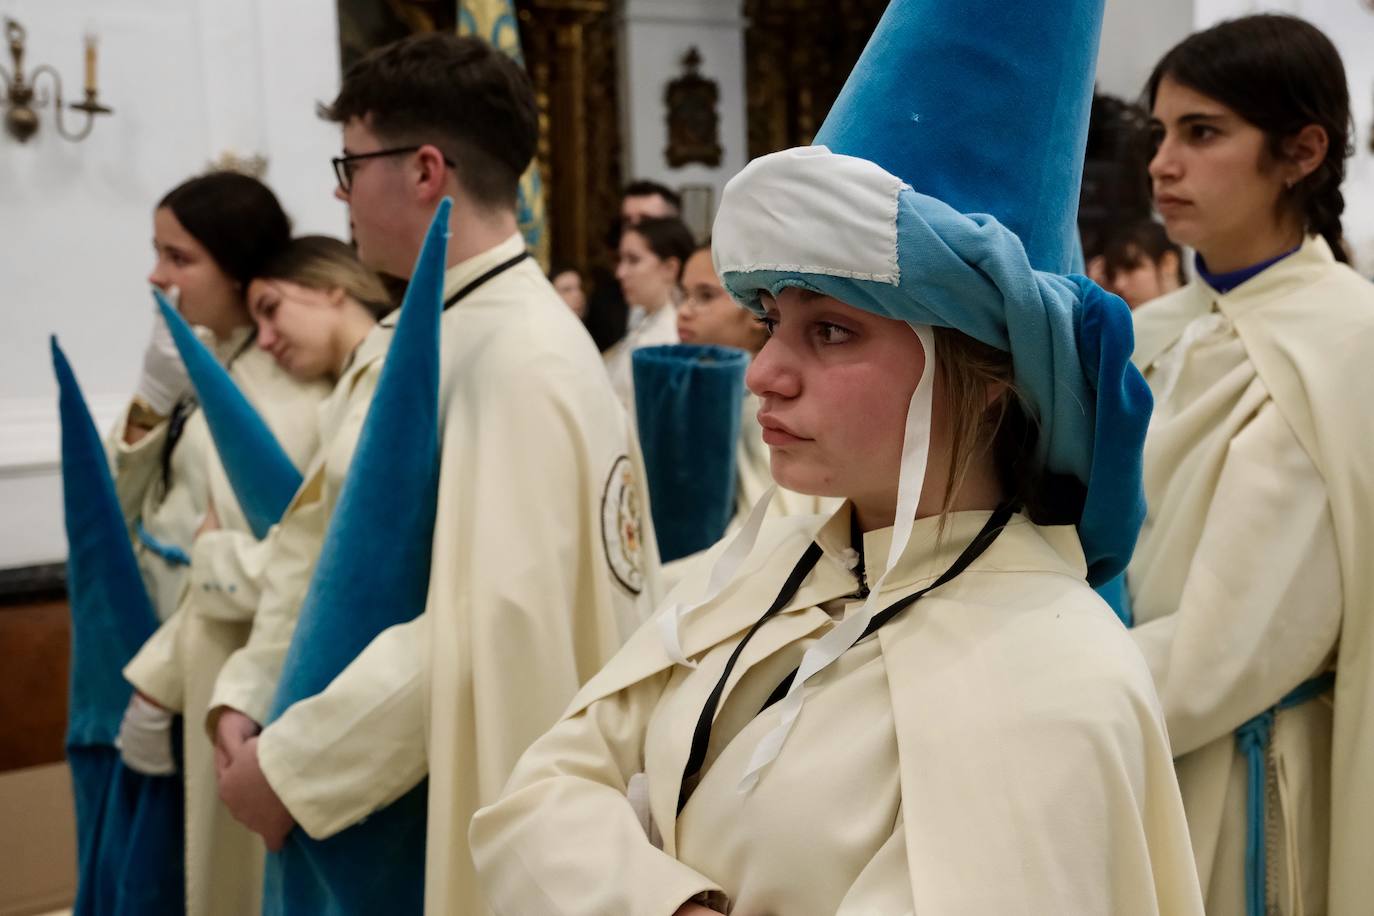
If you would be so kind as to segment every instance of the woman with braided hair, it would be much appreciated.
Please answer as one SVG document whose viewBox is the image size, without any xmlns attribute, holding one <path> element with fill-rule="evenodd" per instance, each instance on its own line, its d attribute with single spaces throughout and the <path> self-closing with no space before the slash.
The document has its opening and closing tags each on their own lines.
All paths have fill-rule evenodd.
<svg viewBox="0 0 1374 916">
<path fill-rule="evenodd" d="M 1340 218 L 1351 118 L 1344 69 L 1336 49 L 1318 29 L 1292 16 L 1260 15 L 1229 21 L 1185 39 L 1159 62 L 1146 88 L 1158 148 L 1150 165 L 1155 200 L 1171 239 L 1197 250 L 1196 280 L 1136 311 L 1137 361 L 1156 398 L 1145 450 L 1147 517 L 1127 578 L 1138 638 L 1164 705 L 1209 914 L 1367 913 L 1374 885 L 1365 852 L 1374 838 L 1374 682 L 1368 658 L 1374 581 L 1367 555 L 1374 533 L 1370 468 L 1374 466 L 1374 410 L 1368 366 L 1374 358 L 1374 288 L 1343 264 Z"/>
</svg>

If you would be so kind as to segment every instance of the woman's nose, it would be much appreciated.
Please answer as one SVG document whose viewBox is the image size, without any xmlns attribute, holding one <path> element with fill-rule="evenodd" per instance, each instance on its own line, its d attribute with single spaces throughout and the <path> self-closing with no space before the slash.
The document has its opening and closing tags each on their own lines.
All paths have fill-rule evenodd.
<svg viewBox="0 0 1374 916">
<path fill-rule="evenodd" d="M 791 364 L 785 345 L 776 338 L 770 338 L 750 363 L 745 380 L 746 386 L 751 392 L 760 397 L 772 396 L 787 398 L 795 397 L 800 391 L 800 379 Z"/>
</svg>

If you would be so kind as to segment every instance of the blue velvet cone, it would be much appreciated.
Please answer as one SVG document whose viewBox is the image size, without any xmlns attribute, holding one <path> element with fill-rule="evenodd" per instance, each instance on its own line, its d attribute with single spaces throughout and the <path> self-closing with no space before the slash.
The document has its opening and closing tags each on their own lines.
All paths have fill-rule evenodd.
<svg viewBox="0 0 1374 916">
<path fill-rule="evenodd" d="M 240 506 L 255 536 L 260 539 L 278 522 L 302 481 L 302 476 L 264 421 L 240 390 L 227 371 L 200 341 L 176 309 L 155 288 L 154 296 L 171 332 L 196 391 L 220 459 Z"/>
<path fill-rule="evenodd" d="M 718 346 L 677 345 L 641 348 L 631 355 L 638 431 L 648 479 L 653 520 L 663 563 L 696 553 L 719 541 L 736 511 L 736 457 L 748 356 L 744 351 Z"/>
<path fill-rule="evenodd" d="M 384 629 L 411 620 L 424 610 L 427 596 L 439 466 L 439 413 L 440 322 L 451 202 L 445 198 L 436 211 L 410 281 L 390 347 L 312 579 L 284 665 L 270 720 L 279 717 L 291 704 L 319 693 Z M 325 841 L 313 840 L 297 828 L 281 853 L 269 855 L 264 912 L 327 914 L 418 913 L 422 909 L 426 799 L 424 783 L 387 808 Z"/>
<path fill-rule="evenodd" d="M 870 160 L 918 190 L 966 214 L 990 213 L 1019 237 L 1034 268 L 1061 274 L 1072 270 L 1078 197 L 1104 0 L 987 0 L 972 5 L 941 0 L 892 0 L 813 142 L 834 152 Z"/>
<path fill-rule="evenodd" d="M 68 361 L 54 338 L 50 346 L 59 389 L 64 505 L 69 548 L 67 570 L 72 629 L 69 713 L 66 746 L 76 804 L 78 853 L 78 893 L 74 913 L 81 916 L 184 913 L 183 800 L 181 776 L 147 777 L 126 768 L 113 744 L 132 691 L 121 670 L 157 627 L 157 618 L 139 572 L 102 443 Z"/>
</svg>

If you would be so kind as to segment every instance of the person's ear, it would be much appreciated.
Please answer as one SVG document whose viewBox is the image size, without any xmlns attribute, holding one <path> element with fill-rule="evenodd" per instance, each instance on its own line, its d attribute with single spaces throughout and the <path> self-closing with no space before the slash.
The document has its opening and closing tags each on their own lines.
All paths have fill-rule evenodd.
<svg viewBox="0 0 1374 916">
<path fill-rule="evenodd" d="M 326 293 L 326 297 L 331 306 L 335 308 L 342 308 L 346 301 L 347 295 L 344 289 L 339 286 L 333 286 Z"/>
<path fill-rule="evenodd" d="M 1309 124 L 1283 142 L 1285 158 L 1286 183 L 1291 187 L 1313 173 L 1325 160 L 1329 147 L 1329 138 L 1325 129 L 1319 125 Z"/>
<path fill-rule="evenodd" d="M 424 144 L 417 150 L 414 160 L 413 184 L 418 199 L 428 203 L 438 201 L 445 193 L 449 176 L 452 170 L 446 162 L 443 152 L 433 144 Z"/>
</svg>

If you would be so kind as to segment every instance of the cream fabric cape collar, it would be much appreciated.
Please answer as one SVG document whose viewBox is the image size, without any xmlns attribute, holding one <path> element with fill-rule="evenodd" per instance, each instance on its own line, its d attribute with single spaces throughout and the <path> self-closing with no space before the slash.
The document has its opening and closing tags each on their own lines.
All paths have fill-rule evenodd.
<svg viewBox="0 0 1374 916">
<path fill-rule="evenodd" d="M 1058 670 L 1056 659 L 1074 657 L 1081 644 L 1047 644 L 1060 613 L 1077 621 L 1068 632 L 1082 634 L 1084 626 L 1108 630 L 1092 648 L 1108 647 L 1103 655 L 1076 662 L 1071 682 L 1082 685 L 1086 669 L 1110 680 L 1134 662 L 1140 674 L 1129 682 L 1149 684 L 1142 662 L 1111 611 L 1088 589 L 1082 550 L 1073 526 L 1043 528 L 1017 515 L 990 549 L 962 576 L 878 632 L 897 726 L 908 862 L 918 912 L 1054 913 L 1062 898 L 1036 875 L 1026 875 L 1028 853 L 1014 830 L 1005 830 L 1008 816 L 1017 819 L 1044 799 L 1032 799 L 1028 807 L 1016 804 L 1043 789 L 1043 784 L 1025 775 L 1029 756 L 1051 752 L 1049 730 L 1017 728 L 1019 684 L 1001 662 L 1013 653 L 1025 664 Z M 856 581 L 848 569 L 849 507 L 846 503 L 822 525 L 820 517 L 780 519 L 766 526 L 742 571 L 721 596 L 682 621 L 682 645 L 689 658 L 742 633 L 762 614 L 813 537 L 824 548 L 822 559 L 784 611 L 826 617 L 816 604 L 854 593 Z M 941 546 L 928 550 L 937 520 L 921 520 L 885 592 L 893 600 L 938 577 L 985 523 L 988 512 L 967 512 L 951 517 Z M 652 624 L 639 630 L 616 657 L 583 688 L 565 715 L 673 667 Z M 692 733 L 674 732 L 665 748 L 647 748 L 650 771 L 675 773 L 674 779 L 650 778 L 650 807 L 668 855 L 676 855 L 676 801 Z M 992 590 L 1023 585 L 990 580 L 1001 573 L 1034 573 L 1043 598 L 1045 573 L 1069 580 L 1051 588 L 1067 600 L 1008 616 L 1005 602 L 977 603 Z M 685 578 L 678 590 L 701 588 L 719 544 Z M 1030 686 L 1029 693 L 1067 703 L 1055 675 Z M 884 533 L 866 535 L 866 554 L 881 563 Z M 1159 758 L 1168 759 L 1161 724 L 1151 740 Z M 1099 724 L 1095 708 L 1083 720 Z M 806 752 L 802 747 L 787 747 L 783 754 Z M 966 586 L 974 604 L 959 597 Z"/>
<path fill-rule="evenodd" d="M 519 254 L 526 246 L 522 235 L 515 233 L 499 244 L 448 268 L 444 274 L 443 291 L 445 301 L 469 282 L 479 277 L 482 273 Z M 399 316 L 399 309 L 395 309 L 382 318 L 379 323 L 383 327 L 394 328 Z"/>
<path fill-rule="evenodd" d="M 1374 869 L 1368 868 L 1368 844 L 1374 837 L 1374 563 L 1369 555 L 1374 544 L 1374 309 L 1374 286 L 1334 259 L 1326 242 L 1310 236 L 1298 251 L 1225 295 L 1198 281 L 1143 307 L 1137 315 L 1136 365 L 1147 368 L 1176 342 L 1190 321 L 1215 307 L 1229 319 L 1277 408 L 1325 481 L 1335 528 L 1342 574 L 1343 618 L 1337 666 L 1333 752 L 1329 911 L 1332 916 L 1350 916 L 1366 912 L 1374 893 Z"/>
</svg>

